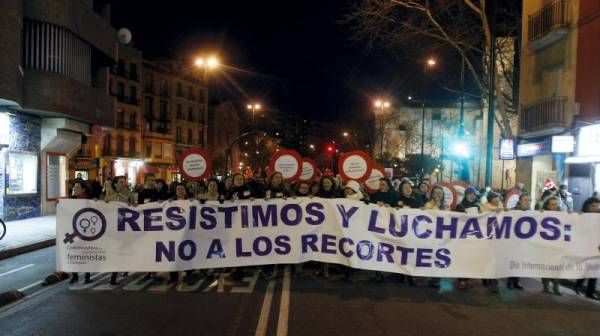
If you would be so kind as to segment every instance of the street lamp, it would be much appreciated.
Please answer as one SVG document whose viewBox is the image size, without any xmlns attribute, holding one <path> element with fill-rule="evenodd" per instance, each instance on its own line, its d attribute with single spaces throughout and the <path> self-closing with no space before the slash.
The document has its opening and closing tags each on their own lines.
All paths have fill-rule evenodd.
<svg viewBox="0 0 600 336">
<path fill-rule="evenodd" d="M 348 132 L 343 132 L 343 136 L 346 137 L 348 137 L 349 133 L 348 135 Z"/>
<path fill-rule="evenodd" d="M 208 78 L 208 73 L 210 70 L 214 70 L 219 67 L 220 63 L 219 59 L 213 55 L 206 57 L 197 57 L 194 62 L 195 66 L 203 71 L 203 76 L 202 80 L 203 80 L 205 86 L 206 98 L 206 105 L 208 105 L 208 86 L 207 82 Z M 203 132 L 204 136 L 203 143 L 206 144 L 208 137 L 208 125 L 209 124 L 205 123 Z M 206 107 L 204 114 L 204 120 L 207 120 L 208 114 L 208 110 Z"/>
<path fill-rule="evenodd" d="M 383 113 L 384 115 L 386 109 L 390 108 L 391 105 L 389 101 L 381 100 L 379 99 L 374 102 L 375 109 L 375 113 L 380 115 L 380 160 L 383 160 L 383 150 L 384 130 L 384 122 Z"/>
<path fill-rule="evenodd" d="M 435 59 L 429 58 L 425 63 L 423 68 L 422 91 L 422 102 L 421 100 L 422 107 L 421 144 L 421 180 L 424 174 L 424 150 L 425 128 L 425 115 L 426 93 L 426 77 L 428 68 L 433 68 L 437 64 Z"/>
<path fill-rule="evenodd" d="M 252 113 L 252 126 L 255 127 L 255 112 L 261 109 L 261 105 L 258 103 L 251 103 L 247 105 L 247 109 L 251 111 Z"/>
</svg>

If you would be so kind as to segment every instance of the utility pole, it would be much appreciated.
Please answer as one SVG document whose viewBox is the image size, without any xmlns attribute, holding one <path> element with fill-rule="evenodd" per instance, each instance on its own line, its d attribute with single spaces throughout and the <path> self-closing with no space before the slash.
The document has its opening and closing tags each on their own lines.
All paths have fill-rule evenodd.
<svg viewBox="0 0 600 336">
<path fill-rule="evenodd" d="M 496 51 L 495 44 L 495 23 L 496 1 L 494 0 L 489 1 L 489 11 L 488 11 L 490 26 L 489 26 L 491 38 L 489 49 L 490 53 L 489 57 L 488 72 L 488 107 L 487 130 L 486 161 L 486 165 L 485 186 L 491 186 L 492 184 L 493 155 L 494 135 L 494 122 L 495 104 L 494 100 L 495 96 L 495 73 L 496 69 L 495 65 L 496 61 L 495 52 Z"/>
</svg>

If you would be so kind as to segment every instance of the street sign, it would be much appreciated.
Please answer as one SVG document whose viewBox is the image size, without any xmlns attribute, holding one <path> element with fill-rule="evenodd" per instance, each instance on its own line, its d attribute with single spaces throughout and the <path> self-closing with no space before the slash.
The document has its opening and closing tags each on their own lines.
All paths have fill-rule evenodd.
<svg viewBox="0 0 600 336">
<path fill-rule="evenodd" d="M 298 179 L 302 181 L 310 181 L 316 177 L 317 173 L 318 169 L 317 171 L 316 163 L 312 159 L 308 158 L 303 158 L 302 161 L 302 171 Z"/>
<path fill-rule="evenodd" d="M 365 187 L 369 193 L 373 193 L 379 190 L 379 187 L 380 179 L 385 177 L 385 170 L 378 166 L 376 166 L 372 168 L 368 178 L 366 179 L 365 183 Z"/>
<path fill-rule="evenodd" d="M 338 163 L 338 169 L 341 176 L 344 181 L 355 180 L 359 182 L 362 182 L 369 178 L 373 164 L 369 155 L 363 151 L 357 150 L 342 154 Z"/>
<path fill-rule="evenodd" d="M 300 154 L 293 150 L 282 149 L 275 153 L 271 159 L 269 166 L 269 170 L 270 174 L 277 172 L 281 173 L 283 178 L 286 180 L 296 180 L 302 173 L 303 166 L 302 161 Z"/>
<path fill-rule="evenodd" d="M 205 151 L 199 148 L 192 148 L 183 152 L 178 159 L 178 166 L 181 173 L 186 180 L 199 181 L 209 176 L 211 171 L 211 159 L 209 154 Z"/>
</svg>

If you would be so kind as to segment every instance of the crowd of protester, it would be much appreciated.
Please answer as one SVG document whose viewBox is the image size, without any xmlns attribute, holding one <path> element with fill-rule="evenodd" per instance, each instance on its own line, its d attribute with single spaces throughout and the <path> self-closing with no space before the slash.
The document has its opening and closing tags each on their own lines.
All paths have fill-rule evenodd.
<svg viewBox="0 0 600 336">
<path fill-rule="evenodd" d="M 407 178 L 390 180 L 386 178 L 380 178 L 378 190 L 369 194 L 358 181 L 349 181 L 344 184 L 339 176 L 323 176 L 319 180 L 310 182 L 300 181 L 291 184 L 284 180 L 281 174 L 276 172 L 267 177 L 257 172 L 249 179 L 239 172 L 220 180 L 211 177 L 203 182 L 188 181 L 168 183 L 150 174 L 145 176 L 144 184 L 132 187 L 128 185 L 126 176 L 109 177 L 104 184 L 90 183 L 79 178 L 74 180 L 72 184 L 71 198 L 103 200 L 107 202 L 123 202 L 131 204 L 141 204 L 172 200 L 196 199 L 201 202 L 212 201 L 222 202 L 239 200 L 299 197 L 344 198 L 386 207 L 452 211 L 474 214 L 507 210 L 573 211 L 573 201 L 565 186 L 556 187 L 553 183 L 547 184 L 537 203 L 533 205 L 530 195 L 520 183 L 516 185 L 522 192 L 515 207 L 509 210 L 504 207 L 501 194 L 488 188 L 481 190 L 471 187 L 466 188 L 462 201 L 452 208 L 445 199 L 443 189 L 439 186 L 431 186 L 425 181 L 415 185 Z M 600 300 L 595 289 L 597 279 L 579 279 L 576 283 L 575 290 L 577 294 L 584 293 L 589 299 Z M 596 194 L 585 201 L 580 212 L 599 212 L 600 200 Z M 542 281 L 544 292 L 560 295 L 559 279 L 544 279 Z M 314 274 L 328 278 L 330 265 L 313 263 Z M 516 277 L 506 279 L 506 288 L 513 290 L 523 290 L 520 279 Z M 400 282 L 407 281 L 409 285 L 416 286 L 423 280 L 411 276 L 393 275 Z M 472 280 L 460 277 L 455 284 L 458 289 L 465 290 L 473 288 Z M 483 279 L 482 284 L 493 292 L 498 292 L 498 279 Z M 273 275 L 274 265 L 265 265 L 261 272 L 269 277 Z M 437 288 L 444 279 L 430 278 L 426 283 Z M 179 272 L 171 272 L 168 282 L 175 283 L 179 281 Z M 352 276 L 352 269 L 339 267 L 347 280 Z M 375 272 L 375 281 L 383 281 L 387 275 L 381 272 Z M 118 273 L 113 273 L 110 281 L 113 286 L 117 284 Z M 192 280 L 193 270 L 188 270 L 184 281 Z M 296 265 L 295 269 L 297 273 L 302 273 L 303 265 Z M 78 275 L 73 273 L 72 284 L 78 281 Z M 90 273 L 85 273 L 85 282 L 90 282 Z M 587 280 L 587 288 L 582 287 Z M 147 273 L 148 278 L 155 274 Z M 242 276 L 241 272 L 233 276 Z"/>
</svg>

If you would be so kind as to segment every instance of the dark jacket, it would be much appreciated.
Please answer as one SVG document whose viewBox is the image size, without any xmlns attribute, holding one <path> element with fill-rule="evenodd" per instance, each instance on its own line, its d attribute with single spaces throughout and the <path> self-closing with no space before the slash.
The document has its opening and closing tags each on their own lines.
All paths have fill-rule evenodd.
<svg viewBox="0 0 600 336">
<path fill-rule="evenodd" d="M 328 191 L 326 191 L 321 188 L 315 196 L 317 197 L 324 198 L 337 198 L 341 197 L 338 191 L 333 188 Z"/>
<path fill-rule="evenodd" d="M 402 195 L 398 198 L 398 202 L 395 203 L 402 202 L 403 207 L 404 206 L 408 206 L 411 208 L 420 208 L 424 206 L 424 204 L 419 196 L 413 193 L 410 197 L 405 197 L 407 196 Z"/>
<path fill-rule="evenodd" d="M 252 190 L 254 197 L 259 198 L 264 198 L 266 194 L 266 188 L 264 184 L 259 182 L 255 180 L 250 180 L 247 184 L 250 189 Z"/>
<path fill-rule="evenodd" d="M 395 193 L 393 192 L 387 191 L 389 192 L 383 192 L 379 191 L 372 194 L 371 194 L 369 199 L 370 203 L 375 203 L 382 202 L 385 204 L 392 206 L 397 206 L 398 199 Z"/>
<path fill-rule="evenodd" d="M 265 197 L 272 198 L 280 198 L 289 197 L 290 193 L 286 188 L 282 187 L 276 188 L 272 187 L 267 189 L 265 193 Z"/>
<path fill-rule="evenodd" d="M 138 194 L 138 204 L 145 204 L 158 201 L 158 193 L 156 189 L 142 189 Z"/>
<path fill-rule="evenodd" d="M 473 202 L 468 202 L 466 198 L 464 198 L 461 203 L 456 206 L 454 210 L 456 212 L 462 212 L 464 213 L 467 208 L 476 207 L 480 206 L 479 205 L 478 199 Z"/>
<path fill-rule="evenodd" d="M 240 187 L 233 187 L 227 194 L 226 199 L 229 200 L 243 200 L 253 198 L 255 198 L 255 196 L 252 189 L 247 186 L 248 185 L 244 185 Z"/>
</svg>

